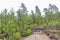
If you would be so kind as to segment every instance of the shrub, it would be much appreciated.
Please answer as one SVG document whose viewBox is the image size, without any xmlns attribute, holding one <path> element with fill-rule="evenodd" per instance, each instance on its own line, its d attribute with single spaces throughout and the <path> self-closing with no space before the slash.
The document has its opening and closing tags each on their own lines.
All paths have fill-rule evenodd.
<svg viewBox="0 0 60 40">
<path fill-rule="evenodd" d="M 32 30 L 31 29 L 27 29 L 26 33 L 25 31 L 26 36 L 30 35 L 32 32 Z"/>
<path fill-rule="evenodd" d="M 21 33 L 19 32 L 17 32 L 13 34 L 14 39 L 17 40 L 20 38 L 21 38 Z"/>
</svg>

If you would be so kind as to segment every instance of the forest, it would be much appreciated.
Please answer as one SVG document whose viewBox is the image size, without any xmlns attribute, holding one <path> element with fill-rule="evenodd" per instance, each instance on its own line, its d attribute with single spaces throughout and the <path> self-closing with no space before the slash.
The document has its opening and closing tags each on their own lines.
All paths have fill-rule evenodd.
<svg viewBox="0 0 60 40">
<path fill-rule="evenodd" d="M 30 35 L 32 32 L 32 28 L 39 26 L 41 26 L 46 27 L 44 26 L 48 27 L 51 26 L 49 27 L 54 27 L 54 28 L 58 26 L 60 26 L 60 12 L 57 6 L 53 4 L 54 5 L 50 4 L 49 4 L 48 8 L 44 8 L 43 11 L 45 14 L 44 16 L 40 15 L 42 14 L 38 6 L 35 6 L 35 13 L 32 9 L 31 12 L 31 13 L 30 15 L 26 7 L 22 2 L 21 5 L 19 9 L 15 12 L 13 8 L 10 8 L 12 9 L 8 12 L 7 8 L 6 10 L 5 8 L 2 12 L 1 10 L 0 17 L 0 39 L 5 40 L 18 40 L 22 37 L 24 37 Z"/>
</svg>

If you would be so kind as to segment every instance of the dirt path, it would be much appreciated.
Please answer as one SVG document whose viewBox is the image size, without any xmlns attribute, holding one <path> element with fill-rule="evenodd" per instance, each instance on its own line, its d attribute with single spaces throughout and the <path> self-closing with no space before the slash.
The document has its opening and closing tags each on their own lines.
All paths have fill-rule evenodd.
<svg viewBox="0 0 60 40">
<path fill-rule="evenodd" d="M 33 34 L 21 40 L 51 40 L 47 35 L 43 34 L 39 34 L 35 33 L 37 34 Z"/>
<path fill-rule="evenodd" d="M 45 35 L 41 35 L 40 33 L 40 35 L 36 34 L 32 35 L 30 35 L 30 36 L 24 39 L 25 40 L 50 40 L 50 38 L 49 37 Z"/>
</svg>

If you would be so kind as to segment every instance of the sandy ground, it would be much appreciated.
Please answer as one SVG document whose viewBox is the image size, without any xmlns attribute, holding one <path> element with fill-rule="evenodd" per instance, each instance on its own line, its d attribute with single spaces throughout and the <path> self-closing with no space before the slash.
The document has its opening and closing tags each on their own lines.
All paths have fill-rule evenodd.
<svg viewBox="0 0 60 40">
<path fill-rule="evenodd" d="M 33 34 L 23 39 L 24 40 L 51 40 L 47 35 L 43 34 Z"/>
</svg>

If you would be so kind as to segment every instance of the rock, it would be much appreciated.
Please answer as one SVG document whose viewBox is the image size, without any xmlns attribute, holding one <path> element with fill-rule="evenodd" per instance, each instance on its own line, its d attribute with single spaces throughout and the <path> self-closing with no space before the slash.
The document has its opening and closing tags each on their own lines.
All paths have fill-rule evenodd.
<svg viewBox="0 0 60 40">
<path fill-rule="evenodd" d="M 51 39 L 60 40 L 59 36 L 55 34 L 50 34 L 49 36 Z"/>
</svg>

